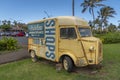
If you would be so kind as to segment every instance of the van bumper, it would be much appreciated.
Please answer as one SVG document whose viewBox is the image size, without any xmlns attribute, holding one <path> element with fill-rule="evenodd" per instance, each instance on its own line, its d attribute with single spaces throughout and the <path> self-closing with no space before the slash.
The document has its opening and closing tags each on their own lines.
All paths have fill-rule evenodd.
<svg viewBox="0 0 120 80">
<path fill-rule="evenodd" d="M 89 65 L 88 64 L 87 60 L 83 57 L 84 58 L 77 58 L 77 60 L 75 64 L 76 67 L 81 67 Z"/>
<path fill-rule="evenodd" d="M 77 58 L 77 60 L 75 64 L 76 67 L 82 67 L 90 65 L 101 65 L 103 59 L 101 57 L 98 62 L 97 60 L 97 63 L 93 61 L 93 62 L 88 60 L 87 62 L 86 58 L 82 57 L 84 58 Z"/>
</svg>

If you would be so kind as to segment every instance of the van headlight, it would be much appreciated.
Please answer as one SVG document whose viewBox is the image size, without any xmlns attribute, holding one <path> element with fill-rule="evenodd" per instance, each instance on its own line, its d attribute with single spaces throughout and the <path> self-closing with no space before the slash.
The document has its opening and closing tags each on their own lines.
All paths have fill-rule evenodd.
<svg viewBox="0 0 120 80">
<path fill-rule="evenodd" d="M 95 50 L 94 46 L 91 46 L 89 49 L 89 51 L 94 51 Z"/>
</svg>

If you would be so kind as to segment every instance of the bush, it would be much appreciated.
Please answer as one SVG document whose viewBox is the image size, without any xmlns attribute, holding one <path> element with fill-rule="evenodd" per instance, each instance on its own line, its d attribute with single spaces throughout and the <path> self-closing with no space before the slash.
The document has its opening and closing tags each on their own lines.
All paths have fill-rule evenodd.
<svg viewBox="0 0 120 80">
<path fill-rule="evenodd" d="M 6 50 L 6 46 L 7 46 L 6 42 L 2 40 L 0 40 L 0 50 Z"/>
<path fill-rule="evenodd" d="M 16 50 L 18 46 L 18 44 L 16 43 L 18 43 L 16 39 L 9 37 L 11 38 L 3 37 L 0 41 L 0 50 Z"/>
<path fill-rule="evenodd" d="M 100 38 L 102 41 L 102 42 L 106 44 L 111 43 L 120 43 L 120 33 L 119 32 L 116 32 L 112 33 L 101 34 L 97 35 L 99 34 L 95 35 Z"/>
</svg>

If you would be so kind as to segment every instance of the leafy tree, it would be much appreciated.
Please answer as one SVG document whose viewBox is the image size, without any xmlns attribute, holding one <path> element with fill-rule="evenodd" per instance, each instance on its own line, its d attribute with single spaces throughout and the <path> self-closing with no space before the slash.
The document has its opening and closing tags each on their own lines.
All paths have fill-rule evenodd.
<svg viewBox="0 0 120 80">
<path fill-rule="evenodd" d="M 17 23 L 18 27 L 19 27 L 24 30 L 27 31 L 27 25 L 24 23 L 19 23 L 21 22 Z"/>
<path fill-rule="evenodd" d="M 94 9 L 95 8 L 99 6 L 99 7 L 102 6 L 106 6 L 102 4 L 99 4 L 104 1 L 106 0 L 84 0 L 83 4 L 82 2 L 81 5 L 83 8 L 82 13 L 83 13 L 88 9 L 89 9 L 89 13 L 92 14 L 93 18 L 93 20 L 95 20 Z"/>
<path fill-rule="evenodd" d="M 108 20 L 110 17 L 114 17 L 114 16 L 116 13 L 114 9 L 109 6 L 104 6 L 106 7 L 103 7 L 99 10 L 101 11 L 98 11 L 100 23 L 98 24 L 100 24 L 102 29 L 108 25 Z"/>
<path fill-rule="evenodd" d="M 1 29 L 4 29 L 2 30 L 6 31 L 11 29 L 11 21 L 7 20 L 9 21 L 6 20 L 1 21 L 2 23 L 2 25 L 0 25 Z"/>
<path fill-rule="evenodd" d="M 119 22 L 118 28 L 120 31 L 120 24 Z"/>
<path fill-rule="evenodd" d="M 4 25 L 8 24 L 7 23 L 7 20 L 3 20 L 2 23 Z"/>
<path fill-rule="evenodd" d="M 11 25 L 11 21 L 9 19 L 7 22 L 8 25 Z"/>
<path fill-rule="evenodd" d="M 92 29 L 94 28 L 94 27 L 93 23 L 90 19 L 89 24 Z"/>
<path fill-rule="evenodd" d="M 7 31 L 11 29 L 11 26 L 7 24 L 3 25 L 1 25 L 1 28 L 5 31 Z"/>
<path fill-rule="evenodd" d="M 18 23 L 15 19 L 13 22 L 14 27 L 15 27 L 19 26 L 16 24 Z"/>
<path fill-rule="evenodd" d="M 27 31 L 27 25 L 25 23 L 17 22 L 15 19 L 13 22 L 9 20 L 2 20 L 4 21 L 0 21 L 1 22 L 0 25 L 0 29 L 4 29 L 2 30 L 7 31 L 11 29 L 13 28 L 11 27 L 18 27 L 26 31 Z"/>
<path fill-rule="evenodd" d="M 110 32 L 114 32 L 118 30 L 117 29 L 116 25 L 115 25 L 111 23 L 110 24 L 108 27 L 108 31 Z"/>
</svg>

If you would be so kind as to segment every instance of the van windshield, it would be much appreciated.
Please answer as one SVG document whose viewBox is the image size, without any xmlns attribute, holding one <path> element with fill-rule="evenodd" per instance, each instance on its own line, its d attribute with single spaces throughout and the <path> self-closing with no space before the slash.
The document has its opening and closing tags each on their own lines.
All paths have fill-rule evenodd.
<svg viewBox="0 0 120 80">
<path fill-rule="evenodd" d="M 92 36 L 92 34 L 90 28 L 78 28 L 80 33 L 81 37 L 88 37 Z"/>
</svg>

